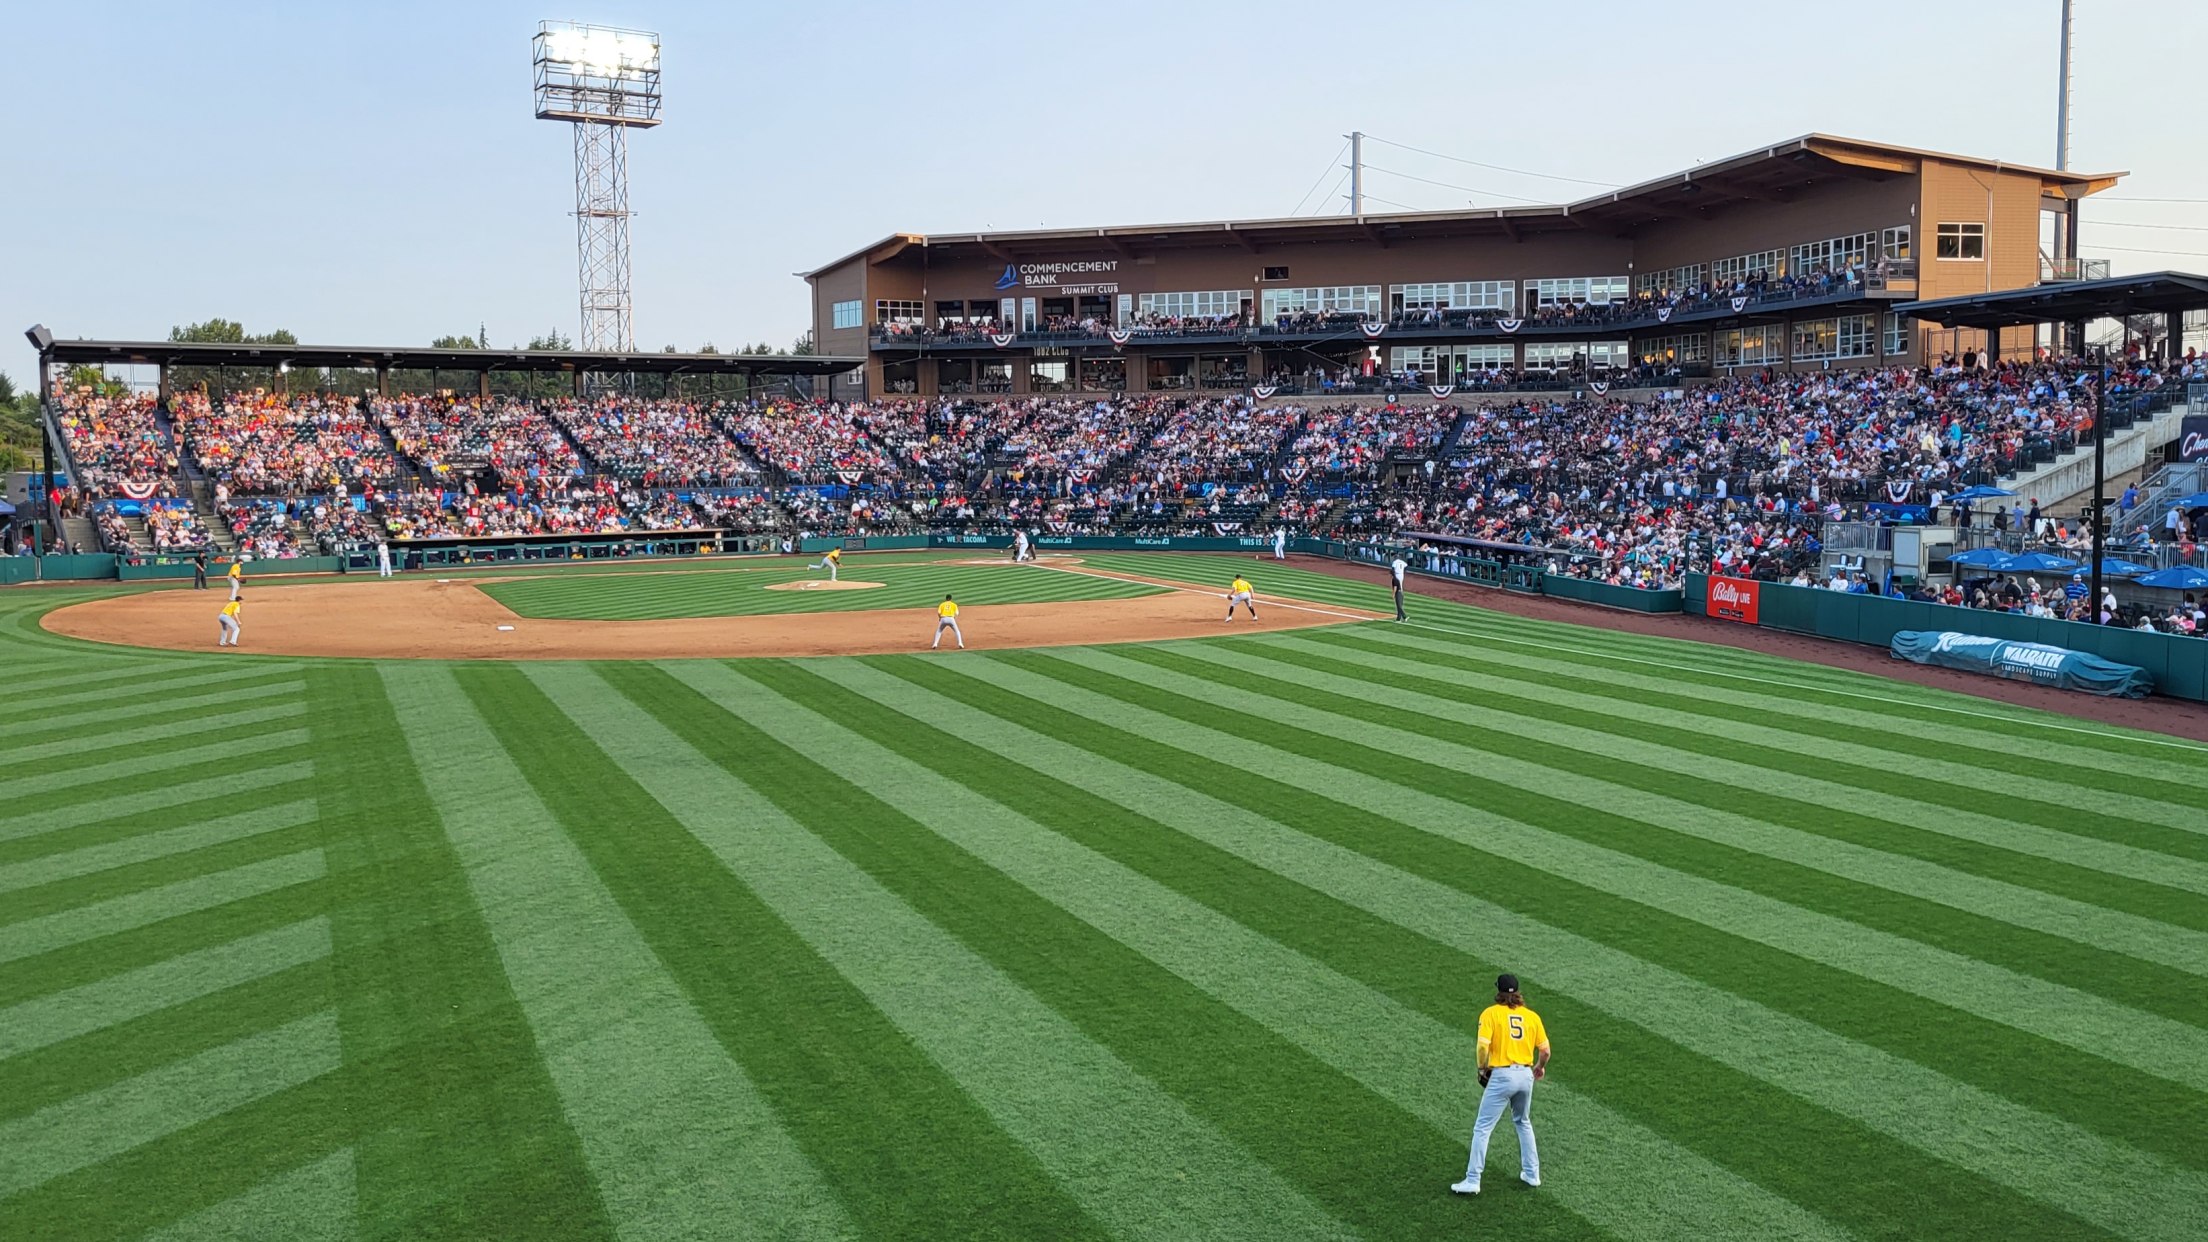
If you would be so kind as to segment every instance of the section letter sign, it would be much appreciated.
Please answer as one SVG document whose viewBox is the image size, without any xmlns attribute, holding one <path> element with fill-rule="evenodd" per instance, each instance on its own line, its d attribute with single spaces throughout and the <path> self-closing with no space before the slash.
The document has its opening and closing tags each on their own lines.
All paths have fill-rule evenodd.
<svg viewBox="0 0 2208 1242">
<path fill-rule="evenodd" d="M 1706 613 L 1710 616 L 1753 625 L 1758 623 L 1758 614 L 1760 583 L 1755 580 L 1712 575 L 1709 580 Z"/>
</svg>

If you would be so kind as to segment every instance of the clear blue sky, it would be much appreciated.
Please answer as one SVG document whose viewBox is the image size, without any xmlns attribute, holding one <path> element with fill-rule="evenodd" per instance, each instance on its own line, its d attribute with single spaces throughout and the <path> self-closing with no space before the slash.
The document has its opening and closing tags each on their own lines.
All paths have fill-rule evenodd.
<svg viewBox="0 0 2208 1242">
<path fill-rule="evenodd" d="M 1287 215 L 1318 180 L 1308 212 L 1337 180 L 1325 171 L 1349 129 L 1486 163 L 1605 182 L 1632 182 L 1810 130 L 2051 165 L 2058 0 L 1851 0 L 1843 5 L 1687 0 L 1652 3 L 1215 4 L 1116 0 L 1063 4 L 716 4 L 598 0 L 586 5 L 121 3 L 9 5 L 9 175 L 0 216 L 0 368 L 27 383 L 35 365 L 20 330 L 41 320 L 62 336 L 161 337 L 172 324 L 219 315 L 319 342 L 416 344 L 486 325 L 494 345 L 576 327 L 571 145 L 567 127 L 531 118 L 529 40 L 540 18 L 567 18 L 660 31 L 664 40 L 665 124 L 631 143 L 634 289 L 639 346 L 786 344 L 809 323 L 799 272 L 888 233 Z M 2181 93 L 2183 49 L 2208 47 L 2208 5 L 2192 0 L 2080 0 L 2072 167 L 2132 172 L 2120 196 L 2208 200 L 2197 107 Z M 2124 270 L 2208 269 L 2208 226 L 2208 208 L 2208 204 L 2092 200 L 2083 248 Z M 1417 209 L 1578 197 L 1592 187 L 1485 170 L 1374 144 L 1373 196 Z"/>
</svg>

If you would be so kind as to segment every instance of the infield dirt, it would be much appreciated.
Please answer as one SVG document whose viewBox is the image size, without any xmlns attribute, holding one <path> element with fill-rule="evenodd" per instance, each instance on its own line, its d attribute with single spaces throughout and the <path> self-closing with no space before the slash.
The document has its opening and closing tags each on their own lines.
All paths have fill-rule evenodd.
<svg viewBox="0 0 2208 1242">
<path fill-rule="evenodd" d="M 818 656 L 903 653 L 927 649 L 935 630 L 934 610 L 872 610 L 626 621 L 533 619 L 519 616 L 476 587 L 492 578 L 442 581 L 402 578 L 257 587 L 246 594 L 240 651 L 252 654 L 400 659 L 649 659 Z M 1260 617 L 1221 621 L 1222 601 L 1215 592 L 1175 590 L 1139 598 L 966 607 L 959 618 L 968 649 L 997 649 L 1151 641 L 1295 629 L 1375 618 L 1373 614 L 1288 600 L 1259 599 Z M 40 622 L 50 632 L 101 643 L 180 650 L 212 650 L 222 593 L 164 590 L 94 600 L 54 610 Z"/>
</svg>

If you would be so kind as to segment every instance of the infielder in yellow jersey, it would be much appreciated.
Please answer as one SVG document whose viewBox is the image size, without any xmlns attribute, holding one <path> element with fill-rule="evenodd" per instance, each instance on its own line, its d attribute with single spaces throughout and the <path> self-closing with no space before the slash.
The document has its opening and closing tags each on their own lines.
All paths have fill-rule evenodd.
<svg viewBox="0 0 2208 1242">
<path fill-rule="evenodd" d="M 959 649 L 964 649 L 963 635 L 957 620 L 959 608 L 948 593 L 936 610 L 938 620 L 931 649 L 939 648 L 941 634 L 945 628 L 949 628 L 953 633 Z"/>
<path fill-rule="evenodd" d="M 1498 976 L 1496 1002 L 1480 1014 L 1477 1050 L 1479 1079 L 1484 1088 L 1471 1143 L 1470 1158 L 1464 1179 L 1450 1187 L 1457 1194 L 1479 1194 L 1489 1138 L 1506 1104 L 1511 1111 L 1521 1148 L 1521 1180 L 1531 1188 L 1541 1185 L 1538 1154 L 1529 1112 L 1533 1084 L 1545 1076 L 1551 1048 L 1540 1017 L 1524 1004 L 1515 974 Z"/>
<path fill-rule="evenodd" d="M 242 603 L 234 597 L 221 608 L 218 618 L 220 628 L 218 638 L 218 646 L 237 646 L 241 627 L 240 618 Z"/>
<path fill-rule="evenodd" d="M 1228 607 L 1225 619 L 1231 622 L 1234 615 L 1235 605 L 1239 603 L 1246 607 L 1252 620 L 1257 618 L 1254 606 L 1252 585 L 1244 578 L 1237 574 L 1232 583 L 1227 597 Z"/>
<path fill-rule="evenodd" d="M 833 548 L 825 553 L 821 561 L 808 566 L 809 568 L 824 569 L 829 572 L 831 582 L 837 581 L 842 553 L 840 549 Z"/>
<path fill-rule="evenodd" d="M 227 573 L 230 590 L 230 600 L 234 602 L 241 598 L 243 578 L 242 562 L 234 559 L 231 563 Z"/>
</svg>

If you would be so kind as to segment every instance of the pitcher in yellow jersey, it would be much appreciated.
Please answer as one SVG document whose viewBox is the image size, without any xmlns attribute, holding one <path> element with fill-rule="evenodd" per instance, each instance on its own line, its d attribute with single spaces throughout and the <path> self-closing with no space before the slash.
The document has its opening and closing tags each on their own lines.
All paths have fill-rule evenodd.
<svg viewBox="0 0 2208 1242">
<path fill-rule="evenodd" d="M 1521 1149 L 1521 1180 L 1531 1188 L 1541 1185 L 1536 1140 L 1529 1116 L 1533 1083 L 1545 1076 L 1551 1048 L 1540 1017 L 1524 1004 L 1516 975 L 1505 973 L 1497 978 L 1495 1003 L 1482 1012 L 1479 1022 L 1477 1052 L 1479 1076 L 1484 1088 L 1472 1138 L 1469 1163 L 1464 1179 L 1450 1187 L 1457 1194 L 1479 1194 L 1489 1138 L 1506 1105 L 1510 1108 Z"/>
<path fill-rule="evenodd" d="M 1234 615 L 1235 606 L 1238 602 L 1248 609 L 1249 615 L 1254 621 L 1257 617 L 1254 606 L 1252 585 L 1244 578 L 1237 574 L 1232 583 L 1227 597 L 1228 607 L 1225 620 L 1231 622 Z"/>
<path fill-rule="evenodd" d="M 945 628 L 949 628 L 953 633 L 959 649 L 964 649 L 963 635 L 957 620 L 959 609 L 951 596 L 947 594 L 936 610 L 938 620 L 931 649 L 939 648 L 941 634 Z"/>
<path fill-rule="evenodd" d="M 829 573 L 831 582 L 837 581 L 842 553 L 840 549 L 832 548 L 824 554 L 820 562 L 808 565 L 809 568 L 824 569 Z"/>
</svg>

